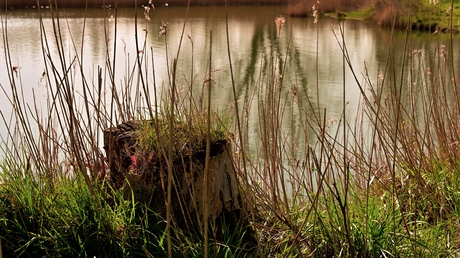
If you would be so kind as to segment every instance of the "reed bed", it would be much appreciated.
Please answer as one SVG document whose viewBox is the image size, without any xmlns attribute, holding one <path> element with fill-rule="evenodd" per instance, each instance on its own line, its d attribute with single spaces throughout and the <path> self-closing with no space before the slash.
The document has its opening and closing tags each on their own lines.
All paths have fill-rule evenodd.
<svg viewBox="0 0 460 258">
<path fill-rule="evenodd" d="M 228 118 L 213 110 L 211 101 L 213 56 L 209 55 L 208 70 L 200 87 L 194 88 L 194 70 L 185 90 L 179 91 L 176 82 L 180 48 L 173 54 L 167 50 L 166 62 L 170 72 L 167 87 L 161 87 L 155 82 L 153 52 L 145 43 L 145 35 L 135 35 L 138 48 L 134 62 L 126 61 L 126 67 L 116 67 L 115 52 L 107 53 L 105 65 L 97 68 L 92 78 L 85 74 L 82 59 L 84 49 L 72 49 L 76 56 L 70 59 L 60 33 L 66 27 L 57 10 L 51 10 L 53 31 L 46 31 L 40 19 L 47 88 L 46 110 L 39 110 L 38 104 L 24 102 L 20 71 L 12 65 L 8 43 L 8 26 L 3 22 L 3 39 L 10 85 L 2 87 L 14 109 L 11 118 L 1 113 L 9 134 L 4 138 L 0 194 L 0 257 L 74 256 L 83 257 L 316 257 L 456 257 L 460 249 L 459 222 L 459 119 L 458 64 L 454 57 L 455 46 L 451 35 L 446 41 L 438 37 L 437 46 L 431 53 L 422 53 L 411 46 L 411 29 L 407 30 L 404 56 L 394 56 L 392 43 L 388 47 L 387 64 L 376 79 L 364 74 L 364 81 L 350 62 L 342 24 L 334 32 L 343 54 L 343 73 L 351 71 L 360 90 L 362 102 L 358 113 L 352 116 L 345 114 L 347 99 L 343 97 L 343 114 L 334 126 L 326 119 L 328 112 L 319 106 L 319 84 L 315 93 L 309 92 L 301 85 L 295 85 L 294 91 L 286 93 L 283 78 L 287 56 L 280 55 L 279 48 L 263 60 L 266 70 L 260 73 L 260 79 L 252 90 L 252 95 L 241 103 L 236 96 L 229 31 L 227 26 L 228 60 L 235 99 L 233 116 Z M 179 138 L 184 139 L 200 137 L 208 163 L 211 139 L 232 139 L 234 165 L 240 180 L 240 189 L 251 228 L 239 224 L 236 228 L 213 228 L 211 221 L 203 220 L 197 233 L 174 226 L 174 213 L 162 218 L 147 206 L 137 202 L 133 194 L 127 196 L 107 181 L 108 166 L 102 148 L 102 130 L 128 120 L 153 120 L 153 126 L 140 134 L 145 142 L 155 142 L 155 151 L 167 161 L 168 182 L 165 206 L 171 203 L 173 163 L 177 158 L 177 127 L 185 128 Z M 257 153 L 250 151 L 248 138 L 251 130 L 248 109 L 257 109 Z M 283 25 L 282 17 L 274 18 L 278 35 L 293 32 Z M 315 136 L 314 144 L 294 141 L 293 132 L 304 137 Z M 161 34 L 168 47 L 167 23 L 162 23 Z M 115 74 L 126 71 L 126 80 L 116 81 Z M 51 40 L 59 46 L 56 54 L 48 48 Z M 257 240 L 251 242 L 245 237 L 249 233 Z M 75 91 L 77 83 L 82 85 L 81 91 Z M 291 122 L 288 130 L 280 125 Z M 136 26 L 144 26 L 140 18 Z"/>
</svg>

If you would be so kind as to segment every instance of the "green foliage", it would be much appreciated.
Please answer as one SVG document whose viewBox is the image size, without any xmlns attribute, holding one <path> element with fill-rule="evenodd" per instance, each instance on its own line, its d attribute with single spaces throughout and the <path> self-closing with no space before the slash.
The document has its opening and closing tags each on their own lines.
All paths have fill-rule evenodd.
<svg viewBox="0 0 460 258">
<path fill-rule="evenodd" d="M 145 228 L 144 221 L 140 221 L 134 210 L 133 204 L 123 199 L 120 194 L 108 188 L 98 191 L 96 195 L 92 196 L 88 188 L 80 176 L 75 179 L 60 178 L 55 180 L 54 186 L 49 186 L 42 180 L 37 180 L 27 175 L 26 176 L 6 179 L 1 190 L 0 212 L 2 216 L 2 245 L 4 257 L 35 256 L 68 257 L 111 256 L 115 257 L 141 251 L 139 245 L 146 236 L 141 234 L 155 228 Z M 109 203 L 103 196 L 109 197 L 113 203 Z M 8 174 L 7 169 L 2 172 Z M 146 231 L 139 231 L 142 227 Z M 137 245 L 137 249 L 130 247 Z"/>
<path fill-rule="evenodd" d="M 114 190 L 104 183 L 95 185 L 97 190 L 95 195 L 91 195 L 90 191 L 80 175 L 74 179 L 66 178 L 56 179 L 54 186 L 46 186 L 45 182 L 26 176 L 5 179 L 0 188 L 0 216 L 2 252 L 4 257 L 137 257 L 145 257 L 147 253 L 156 257 L 167 257 L 165 234 L 165 226 L 163 220 L 147 208 L 125 199 L 120 191 Z M 204 247 L 201 242 L 199 236 L 188 234 L 177 229 L 176 235 L 180 238 L 174 239 L 174 257 L 182 257 L 186 255 L 193 257 L 199 257 Z M 236 231 L 230 230 L 230 234 L 224 233 L 223 242 L 217 242 L 210 247 L 210 253 L 216 252 L 219 257 L 236 257 L 243 240 L 234 238 L 244 228 L 240 228 Z M 2 175 L 10 174 L 5 167 Z"/>
<path fill-rule="evenodd" d="M 435 32 L 436 31 L 449 32 L 451 27 L 455 31 L 459 31 L 460 11 L 460 5 L 454 1 L 453 5 L 451 0 L 441 0 L 436 3 L 428 0 L 400 1 L 383 0 L 376 1 L 371 4 L 357 6 L 351 10 L 347 10 L 344 18 L 351 19 L 368 20 L 390 27 L 394 19 L 396 28 L 407 28 L 409 25 L 411 29 L 425 31 Z M 336 17 L 336 13 L 331 13 L 325 14 Z"/>
<path fill-rule="evenodd" d="M 347 12 L 346 17 L 347 19 L 364 20 L 369 20 L 373 12 L 373 9 L 369 7 L 366 7 L 358 10 Z"/>
<path fill-rule="evenodd" d="M 199 155 L 204 156 L 208 134 L 207 127 L 208 120 L 207 116 L 197 113 L 199 112 L 194 110 L 192 114 L 188 113 L 176 114 L 173 119 L 172 125 L 168 115 L 162 115 L 155 119 L 147 121 L 142 121 L 137 132 L 137 137 L 139 141 L 139 152 L 160 153 L 165 150 L 169 143 L 169 137 L 173 138 L 172 152 L 174 160 L 178 158 L 190 155 Z M 223 144 L 230 140 L 231 136 L 228 130 L 229 124 L 229 120 L 222 120 L 215 112 L 211 112 L 209 135 L 211 145 L 216 145 Z"/>
</svg>

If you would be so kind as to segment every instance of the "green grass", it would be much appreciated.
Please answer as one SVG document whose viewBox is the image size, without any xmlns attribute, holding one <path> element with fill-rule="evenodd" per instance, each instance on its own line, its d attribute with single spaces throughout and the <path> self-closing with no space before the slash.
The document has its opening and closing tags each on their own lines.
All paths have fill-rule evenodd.
<svg viewBox="0 0 460 258">
<path fill-rule="evenodd" d="M 207 117 L 203 114 L 186 113 L 186 111 L 182 111 L 183 115 L 175 115 L 173 123 L 173 131 L 171 132 L 168 115 L 162 115 L 155 119 L 148 121 L 142 121 L 137 132 L 137 137 L 139 141 L 138 152 L 160 153 L 165 146 L 162 146 L 164 139 L 167 139 L 171 133 L 174 140 L 172 153 L 176 161 L 181 157 L 192 155 L 200 155 L 204 157 L 206 148 L 207 132 Z M 222 121 L 220 117 L 216 112 L 212 112 L 211 117 L 210 140 L 212 145 L 221 145 L 227 143 L 232 137 L 229 131 L 230 124 L 228 119 Z"/>
<path fill-rule="evenodd" d="M 369 7 L 359 10 L 353 11 L 351 11 L 346 13 L 346 17 L 347 19 L 364 20 L 369 19 L 369 17 L 371 17 L 373 9 Z"/>
<path fill-rule="evenodd" d="M 447 0 L 440 0 L 436 5 L 427 0 L 405 1 L 398 1 L 398 5 L 394 5 L 393 1 L 381 1 L 382 5 L 365 5 L 360 9 L 344 12 L 346 19 L 366 20 L 386 26 L 390 27 L 393 19 L 394 10 L 399 10 L 394 20 L 396 28 L 406 28 L 410 25 L 413 30 L 431 31 L 432 33 L 437 30 L 440 32 L 448 32 L 451 27 L 455 32 L 459 32 L 460 10 L 460 5 L 456 3 L 451 4 L 451 1 Z M 337 18 L 337 13 L 325 13 L 325 15 Z"/>
<path fill-rule="evenodd" d="M 111 197 L 115 203 L 111 206 L 104 198 L 107 192 L 92 196 L 88 188 L 81 177 L 74 179 L 56 179 L 53 186 L 46 185 L 43 181 L 38 181 L 29 175 L 6 179 L 1 192 L 2 228 L 2 241 L 3 255 L 7 257 L 28 256 L 49 256 L 58 257 L 73 256 L 77 257 L 100 256 L 119 256 L 133 251 L 141 252 L 140 246 L 131 251 L 127 247 L 146 238 L 138 228 L 147 229 L 135 214 L 132 203 L 122 199 L 114 192 Z M 8 168 L 4 168 L 3 175 L 9 174 Z"/>
<path fill-rule="evenodd" d="M 94 186 L 98 189 L 93 196 L 81 176 L 74 179 L 62 178 L 55 181 L 54 187 L 46 186 L 27 175 L 14 178 L 6 179 L 0 191 L 1 230 L 2 240 L 2 252 L 4 257 L 120 257 L 135 257 L 151 255 L 158 257 L 163 257 L 167 256 L 165 224 L 154 212 L 143 206 L 123 197 L 122 193 L 103 184 Z M 179 237 L 181 242 L 175 241 L 173 248 L 174 257 L 200 257 L 204 247 L 198 237 L 178 230 L 175 234 Z M 233 246 L 241 246 L 242 239 L 235 239 L 235 235 L 231 232 L 227 232 L 224 236 L 224 241 L 219 244 L 216 251 L 220 257 L 235 257 L 238 250 Z M 8 168 L 4 168 L 3 175 L 9 174 Z"/>
</svg>

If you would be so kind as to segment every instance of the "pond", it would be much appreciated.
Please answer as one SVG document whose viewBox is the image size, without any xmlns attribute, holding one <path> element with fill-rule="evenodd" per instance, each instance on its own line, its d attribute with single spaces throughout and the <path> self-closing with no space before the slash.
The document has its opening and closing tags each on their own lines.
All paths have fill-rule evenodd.
<svg viewBox="0 0 460 258">
<path fill-rule="evenodd" d="M 178 60 L 176 77 L 179 89 L 192 83 L 199 93 L 208 74 L 210 50 L 212 54 L 212 105 L 222 113 L 233 114 L 235 103 L 232 88 L 232 82 L 227 44 L 226 14 L 228 14 L 228 31 L 231 61 L 237 97 L 240 104 L 251 102 L 247 109 L 250 145 L 262 126 L 257 125 L 265 94 L 273 85 L 269 79 L 282 80 L 282 95 L 287 122 L 281 126 L 291 133 L 292 140 L 307 142 L 316 141 L 313 132 L 309 139 L 299 138 L 292 129 L 305 118 L 300 115 L 302 109 L 325 110 L 327 121 L 338 121 L 343 113 L 344 101 L 347 120 L 353 122 L 362 100 L 358 82 L 363 84 L 368 78 L 371 83 L 376 84 L 381 72 L 385 67 L 390 48 L 398 63 L 403 57 L 406 35 L 402 30 L 392 34 L 389 30 L 365 22 L 350 20 L 342 22 L 329 18 L 320 18 L 316 24 L 313 17 L 287 17 L 285 6 L 232 6 L 227 8 L 219 6 L 203 7 L 159 7 L 151 10 L 146 18 L 143 9 L 89 9 L 69 9 L 58 12 L 61 31 L 60 39 L 62 47 L 58 48 L 53 31 L 53 21 L 49 10 L 10 10 L 2 13 L 2 49 L 9 49 L 0 53 L 0 83 L 7 94 L 0 94 L 0 110 L 7 120 L 13 108 L 8 100 L 11 94 L 7 67 L 17 66 L 17 71 L 10 74 L 22 88 L 23 100 L 32 107 L 35 100 L 38 106 L 45 103 L 47 86 L 45 68 L 46 57 L 42 51 L 40 21 L 42 16 L 50 58 L 59 63 L 58 49 L 65 58 L 70 72 L 76 73 L 74 62 L 80 62 L 87 81 L 95 81 L 98 67 L 106 68 L 107 60 L 116 56 L 115 84 L 122 87 L 139 79 L 129 77 L 130 69 L 135 66 L 136 49 L 136 35 L 139 50 L 148 52 L 153 63 L 158 91 L 169 85 L 168 68 L 177 54 Z M 428 56 L 439 37 L 433 34 L 413 33 L 411 40 L 413 50 L 422 50 Z M 355 76 L 344 61 L 341 45 L 344 41 Z M 284 15 L 285 22 L 281 30 L 277 30 L 274 18 Z M 82 95 L 81 83 L 77 76 L 75 80 L 75 92 Z M 159 36 L 161 23 L 167 24 L 167 35 Z M 6 138 L 6 127 L 1 125 L 0 135 Z M 147 78 L 152 86 L 153 78 Z M 10 57 L 11 63 L 5 62 Z M 270 76 L 275 70 L 275 77 Z M 135 17 L 137 12 L 137 26 Z"/>
</svg>

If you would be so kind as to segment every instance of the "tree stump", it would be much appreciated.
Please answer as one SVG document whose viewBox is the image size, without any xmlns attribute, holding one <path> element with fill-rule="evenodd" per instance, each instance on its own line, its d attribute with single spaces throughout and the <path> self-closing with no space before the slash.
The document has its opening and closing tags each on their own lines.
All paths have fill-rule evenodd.
<svg viewBox="0 0 460 258">
<path fill-rule="evenodd" d="M 230 140 L 211 143 L 207 190 L 205 194 L 203 185 L 205 160 L 205 152 L 191 153 L 181 155 L 174 160 L 173 170 L 171 210 L 174 218 L 174 223 L 182 229 L 191 230 L 202 230 L 203 213 L 205 205 L 208 210 L 208 218 L 214 226 L 220 227 L 223 221 L 228 226 L 235 225 L 243 220 L 243 212 L 237 177 L 233 163 Z M 168 172 L 167 165 L 167 151 L 156 153 L 139 152 L 139 141 L 137 131 L 141 122 L 131 121 L 104 130 L 104 143 L 109 165 L 109 179 L 114 187 L 122 189 L 127 197 L 132 193 L 137 202 L 146 204 L 162 217 L 166 219 L 166 196 Z M 207 195 L 207 202 L 203 203 L 203 194 Z"/>
</svg>

